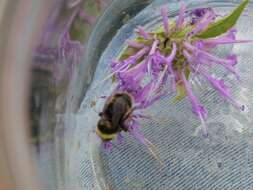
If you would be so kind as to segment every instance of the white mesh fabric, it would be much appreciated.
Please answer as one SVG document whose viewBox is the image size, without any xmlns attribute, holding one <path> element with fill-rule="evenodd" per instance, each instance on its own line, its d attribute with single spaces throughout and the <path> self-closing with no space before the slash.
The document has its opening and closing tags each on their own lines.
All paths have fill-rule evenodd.
<svg viewBox="0 0 253 190">
<path fill-rule="evenodd" d="M 202 138 L 199 132 L 200 128 L 200 121 L 192 114 L 190 105 L 186 99 L 176 104 L 171 103 L 175 94 L 171 94 L 159 101 L 146 111 L 154 116 L 154 121 L 142 121 L 142 132 L 157 148 L 160 157 L 166 165 L 161 169 L 158 162 L 152 157 L 146 148 L 126 134 L 124 144 L 115 145 L 110 155 L 100 150 L 98 139 L 94 134 L 98 116 L 95 110 L 100 111 L 105 99 L 98 99 L 99 95 L 109 95 L 113 88 L 110 79 L 98 87 L 97 83 L 110 74 L 109 65 L 111 58 L 116 56 L 123 46 L 123 42 L 130 36 L 136 25 L 146 25 L 148 29 L 160 21 L 158 8 L 153 4 L 135 18 L 127 23 L 117 34 L 103 54 L 97 67 L 92 84 L 85 96 L 78 114 L 70 116 L 76 122 L 66 124 L 66 128 L 71 127 L 70 134 L 67 133 L 65 144 L 65 159 L 66 189 L 86 190 L 93 189 L 142 190 L 171 189 L 175 190 L 210 189 L 228 190 L 237 189 L 241 190 L 253 189 L 253 102 L 253 87 L 252 83 L 253 77 L 253 48 L 252 44 L 237 45 L 218 48 L 214 53 L 221 56 L 230 52 L 238 55 L 239 61 L 236 67 L 241 74 L 241 82 L 237 80 L 220 67 L 215 68 L 213 72 L 216 76 L 223 77 L 230 88 L 234 98 L 246 106 L 245 112 L 241 112 L 232 107 L 229 103 L 222 101 L 214 90 L 201 78 L 195 78 L 191 80 L 194 92 L 208 111 L 207 123 L 210 136 L 206 139 Z M 238 30 L 237 39 L 252 39 L 253 29 L 252 13 L 250 16 L 243 16 L 239 21 L 236 27 Z M 219 13 L 223 14 L 230 11 L 235 4 L 225 4 L 221 3 L 211 3 Z M 179 8 L 174 4 L 169 6 L 173 13 Z M 95 108 L 90 108 L 91 100 L 97 100 Z"/>
</svg>

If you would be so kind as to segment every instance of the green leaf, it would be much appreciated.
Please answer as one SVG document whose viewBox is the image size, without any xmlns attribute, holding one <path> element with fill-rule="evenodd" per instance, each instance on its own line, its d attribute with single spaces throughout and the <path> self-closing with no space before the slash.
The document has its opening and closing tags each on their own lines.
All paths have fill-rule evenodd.
<svg viewBox="0 0 253 190">
<path fill-rule="evenodd" d="M 217 21 L 210 24 L 205 30 L 194 36 L 195 37 L 203 39 L 216 37 L 226 32 L 232 27 L 235 25 L 241 14 L 245 8 L 249 1 L 250 0 L 243 0 L 239 6 L 233 10 L 230 14 L 223 18 Z"/>
</svg>

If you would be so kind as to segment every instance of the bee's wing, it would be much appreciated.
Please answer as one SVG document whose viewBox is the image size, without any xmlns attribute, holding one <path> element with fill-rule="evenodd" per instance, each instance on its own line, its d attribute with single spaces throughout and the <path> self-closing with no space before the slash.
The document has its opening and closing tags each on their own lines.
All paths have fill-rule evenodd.
<svg viewBox="0 0 253 190">
<path fill-rule="evenodd" d="M 124 106 L 127 106 L 123 103 L 115 103 L 113 107 L 113 111 L 112 124 L 114 127 L 119 127 L 123 118 L 124 118 L 126 111 L 126 107 Z"/>
</svg>

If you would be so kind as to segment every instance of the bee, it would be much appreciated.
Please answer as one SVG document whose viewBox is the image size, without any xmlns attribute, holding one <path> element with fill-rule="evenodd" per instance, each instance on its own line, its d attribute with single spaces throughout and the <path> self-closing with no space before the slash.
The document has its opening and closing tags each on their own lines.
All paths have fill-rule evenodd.
<svg viewBox="0 0 253 190">
<path fill-rule="evenodd" d="M 116 93 L 108 98 L 103 108 L 103 111 L 99 113 L 100 118 L 97 124 L 96 130 L 96 134 L 100 137 L 103 142 L 110 141 L 116 138 L 117 134 L 123 131 L 127 132 L 127 128 L 124 123 L 128 119 L 130 119 L 131 115 L 134 110 L 133 105 L 133 99 L 131 95 L 125 92 L 119 92 L 121 93 Z M 156 152 L 156 148 L 148 139 L 144 138 L 144 140 L 148 149 L 155 159 L 159 161 L 161 166 L 163 167 L 163 163 L 160 159 Z"/>
<path fill-rule="evenodd" d="M 133 101 L 131 95 L 125 92 L 118 92 L 120 93 L 116 93 L 110 97 L 109 97 L 104 106 L 103 111 L 99 113 L 100 118 L 97 124 L 96 133 L 101 139 L 103 141 L 110 141 L 114 139 L 119 132 L 123 131 L 127 131 L 126 125 L 125 127 L 124 122 L 128 119 L 132 112 Z"/>
</svg>

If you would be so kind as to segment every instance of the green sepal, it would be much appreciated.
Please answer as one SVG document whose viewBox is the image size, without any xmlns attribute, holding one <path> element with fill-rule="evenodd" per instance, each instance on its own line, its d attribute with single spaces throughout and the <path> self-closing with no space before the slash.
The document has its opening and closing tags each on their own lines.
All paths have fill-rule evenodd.
<svg viewBox="0 0 253 190">
<path fill-rule="evenodd" d="M 195 38 L 205 39 L 210 38 L 216 37 L 226 32 L 235 25 L 241 14 L 245 8 L 249 1 L 250 0 L 243 0 L 240 5 L 236 8 L 227 16 L 217 21 L 212 23 L 203 31 L 193 36 Z"/>
<path fill-rule="evenodd" d="M 176 85 L 176 89 L 177 95 L 173 100 L 173 102 L 174 104 L 180 101 L 186 96 L 186 92 L 184 87 L 182 83 L 177 83 Z"/>
<path fill-rule="evenodd" d="M 182 100 L 186 95 L 186 91 L 184 86 L 182 82 L 178 82 L 176 85 L 176 89 L 177 95 L 173 100 L 173 102 L 174 104 Z M 190 68 L 188 67 L 186 67 L 185 72 L 185 76 L 187 80 L 189 80 L 190 74 Z"/>
</svg>

